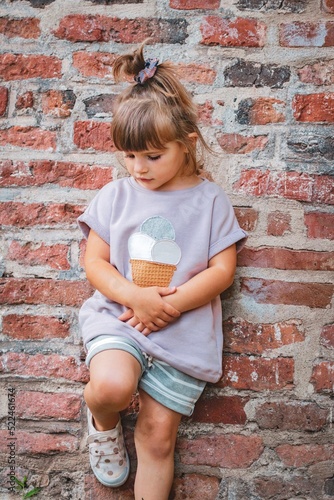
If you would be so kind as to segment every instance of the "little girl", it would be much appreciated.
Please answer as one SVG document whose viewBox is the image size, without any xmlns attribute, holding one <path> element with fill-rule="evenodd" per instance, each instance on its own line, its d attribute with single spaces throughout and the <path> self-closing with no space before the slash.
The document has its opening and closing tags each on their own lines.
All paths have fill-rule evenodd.
<svg viewBox="0 0 334 500">
<path fill-rule="evenodd" d="M 186 90 L 178 80 L 170 63 L 143 58 L 143 45 L 136 52 L 117 58 L 113 68 L 115 81 L 135 79 L 118 97 L 112 121 L 112 136 L 116 149 L 123 152 L 125 165 L 130 176 L 110 183 L 99 192 L 79 219 L 79 223 L 87 240 L 85 263 L 87 278 L 96 289 L 95 295 L 86 301 L 80 311 L 80 323 L 90 371 L 90 380 L 85 389 L 85 398 L 88 408 L 88 439 L 91 467 L 98 480 L 106 486 L 119 487 L 129 477 L 130 465 L 122 433 L 120 412 L 128 407 L 134 392 L 139 391 L 139 410 L 134 436 L 138 462 L 134 489 L 136 500 L 168 500 L 174 473 L 174 451 L 178 428 L 182 415 L 190 415 L 207 382 L 217 382 L 222 374 L 222 319 L 220 294 L 232 284 L 236 267 L 236 253 L 247 236 L 239 226 L 229 199 L 220 187 L 197 174 L 201 166 L 196 157 L 197 144 L 207 147 L 197 125 L 197 109 Z"/>
</svg>

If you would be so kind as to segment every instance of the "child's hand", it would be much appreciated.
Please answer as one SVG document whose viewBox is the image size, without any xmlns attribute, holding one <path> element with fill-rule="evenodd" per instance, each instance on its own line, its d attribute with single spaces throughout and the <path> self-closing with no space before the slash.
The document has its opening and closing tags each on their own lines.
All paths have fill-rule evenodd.
<svg viewBox="0 0 334 500">
<path fill-rule="evenodd" d="M 119 320 L 126 322 L 145 335 L 147 335 L 164 327 L 180 316 L 180 312 L 171 305 L 166 303 L 162 298 L 163 297 L 175 293 L 176 289 L 175 287 L 170 288 L 166 287 L 149 287 L 140 289 L 139 293 L 136 293 L 131 303 L 131 307 L 126 312 L 119 316 Z"/>
<path fill-rule="evenodd" d="M 147 336 L 153 332 L 148 328 L 141 322 L 140 321 L 136 315 L 135 317 L 133 310 L 129 308 L 126 312 L 121 315 L 118 319 L 119 319 L 127 323 L 140 332 L 145 336 Z"/>
</svg>

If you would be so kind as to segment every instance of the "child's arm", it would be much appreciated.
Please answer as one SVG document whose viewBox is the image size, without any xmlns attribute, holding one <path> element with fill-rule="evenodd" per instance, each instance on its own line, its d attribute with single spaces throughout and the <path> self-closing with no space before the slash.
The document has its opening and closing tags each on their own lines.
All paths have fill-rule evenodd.
<svg viewBox="0 0 334 500">
<path fill-rule="evenodd" d="M 163 300 L 173 306 L 182 313 L 199 307 L 206 304 L 232 285 L 236 268 L 237 253 L 235 243 L 210 259 L 208 264 L 208 268 L 198 274 L 177 288 L 174 294 L 163 297 Z M 145 336 L 151 333 L 148 329 L 139 324 L 138 320 L 132 311 L 128 311 L 119 318 L 142 331 Z"/>
<path fill-rule="evenodd" d="M 179 316 L 180 312 L 173 306 L 164 301 L 162 297 L 175 292 L 175 288 L 159 287 L 140 288 L 132 282 L 123 277 L 114 266 L 110 264 L 110 246 L 103 240 L 91 229 L 87 241 L 85 257 L 85 267 L 87 278 L 93 286 L 108 298 L 125 306 L 133 311 L 139 322 L 151 331 L 156 331 L 164 327 L 171 321 Z"/>
<path fill-rule="evenodd" d="M 181 313 L 193 309 L 197 308 L 208 303 L 233 284 L 236 267 L 237 256 L 235 243 L 226 249 L 220 252 L 210 259 L 207 269 L 201 272 L 185 283 L 178 287 L 173 297 L 164 297 L 164 301 L 178 308 Z"/>
</svg>

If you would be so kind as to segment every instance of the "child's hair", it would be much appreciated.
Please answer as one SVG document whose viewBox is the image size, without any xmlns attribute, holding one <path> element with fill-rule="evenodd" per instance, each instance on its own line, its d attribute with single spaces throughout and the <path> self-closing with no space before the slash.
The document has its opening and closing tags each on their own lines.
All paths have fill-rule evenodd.
<svg viewBox="0 0 334 500">
<path fill-rule="evenodd" d="M 202 149 L 210 150 L 198 127 L 198 110 L 189 93 L 179 81 L 174 68 L 170 62 L 157 63 L 153 70 L 154 75 L 142 82 L 138 79 L 138 74 L 148 66 L 143 54 L 145 42 L 133 53 L 119 56 L 113 64 L 113 74 L 116 82 L 124 80 L 136 79 L 134 83 L 125 89 L 118 97 L 115 102 L 113 118 L 111 127 L 112 137 L 115 147 L 121 151 L 147 151 L 153 149 L 162 150 L 168 142 L 176 141 L 184 145 L 188 152 L 185 156 L 185 173 L 189 174 L 198 173 L 202 166 L 196 155 L 196 136 Z"/>
</svg>

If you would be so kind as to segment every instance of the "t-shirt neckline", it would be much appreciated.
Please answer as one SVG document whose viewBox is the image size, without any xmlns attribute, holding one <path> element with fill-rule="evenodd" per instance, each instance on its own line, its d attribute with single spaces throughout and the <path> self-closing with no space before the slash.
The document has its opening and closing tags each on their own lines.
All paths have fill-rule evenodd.
<svg viewBox="0 0 334 500">
<path fill-rule="evenodd" d="M 200 188 L 209 181 L 205 178 L 201 177 L 202 182 L 198 184 L 195 186 L 177 190 L 173 190 L 161 191 L 147 189 L 139 185 L 131 175 L 127 179 L 130 184 L 134 189 L 138 190 L 147 194 L 152 194 L 165 195 L 163 196 L 170 195 L 176 195 L 179 193 L 183 193 L 193 191 Z"/>
</svg>

